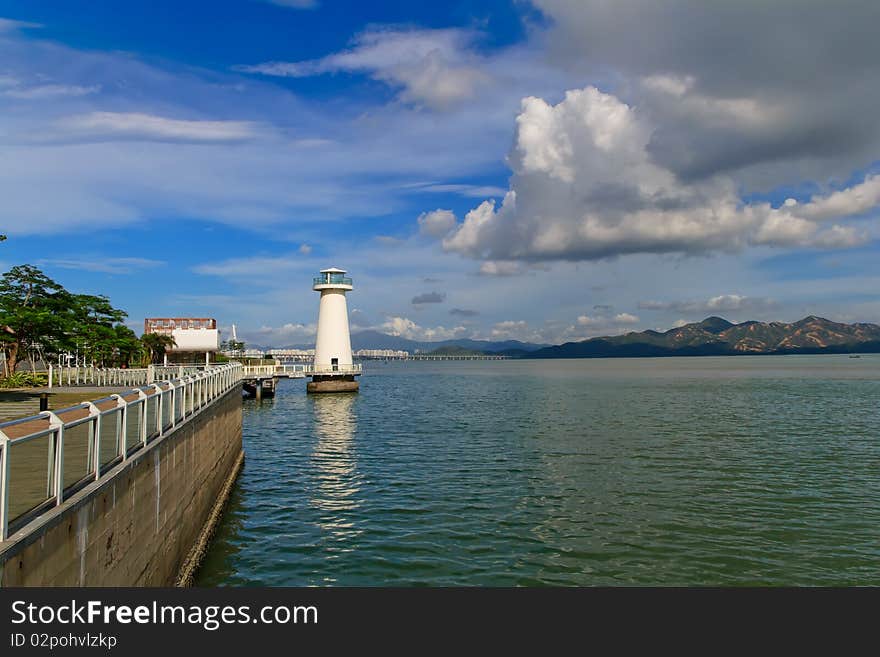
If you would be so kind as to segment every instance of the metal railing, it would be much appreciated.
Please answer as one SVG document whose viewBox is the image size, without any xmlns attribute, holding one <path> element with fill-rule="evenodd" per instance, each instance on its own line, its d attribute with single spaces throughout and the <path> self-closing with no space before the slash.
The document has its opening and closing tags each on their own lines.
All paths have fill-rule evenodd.
<svg viewBox="0 0 880 657">
<path fill-rule="evenodd" d="M 230 363 L 177 379 L 161 381 L 57 411 L 45 411 L 33 416 L 0 424 L 0 541 L 35 519 L 47 510 L 60 504 L 87 484 L 98 480 L 115 466 L 126 461 L 134 454 L 179 425 L 224 394 L 240 381 L 242 366 L 238 363 Z"/>
<path fill-rule="evenodd" d="M 309 376 L 315 374 L 362 374 L 362 364 L 357 364 L 341 366 L 305 364 L 267 365 L 243 366 L 242 377 L 281 376 Z"/>
<path fill-rule="evenodd" d="M 339 284 L 344 285 L 353 286 L 352 278 L 343 276 L 338 274 L 330 274 L 313 278 L 313 286 L 324 285 L 335 285 Z"/>
<path fill-rule="evenodd" d="M 347 365 L 314 365 L 314 364 L 306 366 L 305 372 L 307 375 L 320 374 L 358 374 L 362 373 L 362 364 L 358 363 L 357 364 Z"/>
<path fill-rule="evenodd" d="M 101 368 L 90 366 L 54 366 L 50 364 L 47 373 L 48 387 L 89 385 L 94 386 L 130 386 L 151 384 L 155 381 L 172 378 L 177 378 L 205 370 L 205 366 L 185 365 L 171 365 L 167 366 L 151 365 L 145 368 Z"/>
<path fill-rule="evenodd" d="M 154 380 L 158 380 L 172 378 L 180 378 L 187 375 L 191 375 L 206 370 L 205 365 L 151 365 L 154 373 Z"/>
<path fill-rule="evenodd" d="M 66 366 L 58 367 L 50 364 L 48 370 L 48 387 L 61 386 L 73 386 L 82 385 L 107 386 L 114 385 L 127 386 L 142 385 L 150 382 L 148 368 L 133 368 L 129 369 L 111 368 L 100 368 L 89 366 L 78 367 L 74 366 Z"/>
</svg>

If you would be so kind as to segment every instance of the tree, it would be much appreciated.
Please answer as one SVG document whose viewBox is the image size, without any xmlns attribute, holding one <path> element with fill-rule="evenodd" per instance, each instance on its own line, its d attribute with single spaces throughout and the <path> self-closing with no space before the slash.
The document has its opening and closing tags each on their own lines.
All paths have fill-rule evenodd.
<svg viewBox="0 0 880 657">
<path fill-rule="evenodd" d="M 13 374 L 23 355 L 39 350 L 48 357 L 67 351 L 77 351 L 90 361 L 105 366 L 126 365 L 140 358 L 142 347 L 134 332 L 121 322 L 127 317 L 125 312 L 113 307 L 106 296 L 72 294 L 32 265 L 21 265 L 12 268 L 0 277 L 0 344 L 6 351 L 6 374 Z"/>
<path fill-rule="evenodd" d="M 88 360 L 101 366 L 110 366 L 128 364 L 129 360 L 122 358 L 121 347 L 123 351 L 131 351 L 130 340 L 137 341 L 137 335 L 122 323 L 127 316 L 125 312 L 113 307 L 107 297 L 90 295 L 69 295 L 67 310 L 70 326 L 65 346 L 68 349 L 76 349 Z"/>
<path fill-rule="evenodd" d="M 0 277 L 0 341 L 6 353 L 6 374 L 14 373 L 21 358 L 29 350 L 40 347 L 49 352 L 63 341 L 70 327 L 66 311 L 66 303 L 70 295 L 62 286 L 46 276 L 37 268 L 30 265 L 21 265 L 12 268 Z"/>
<path fill-rule="evenodd" d="M 115 335 L 113 339 L 113 344 L 116 356 L 117 357 L 115 362 L 121 366 L 131 365 L 133 363 L 142 361 L 145 353 L 144 345 L 133 330 L 122 324 L 115 326 Z"/>
<path fill-rule="evenodd" d="M 229 353 L 233 355 L 240 355 L 244 350 L 246 346 L 244 342 L 235 340 L 234 339 L 230 339 L 221 343 L 221 351 Z"/>
<path fill-rule="evenodd" d="M 144 348 L 149 358 L 149 363 L 158 363 L 162 362 L 167 349 L 177 346 L 174 338 L 170 335 L 166 335 L 154 333 L 146 333 L 140 337 Z"/>
</svg>

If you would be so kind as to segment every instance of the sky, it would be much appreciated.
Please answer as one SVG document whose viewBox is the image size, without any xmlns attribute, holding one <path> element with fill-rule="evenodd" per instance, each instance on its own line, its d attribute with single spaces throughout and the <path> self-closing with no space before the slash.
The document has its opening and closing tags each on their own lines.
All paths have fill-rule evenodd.
<svg viewBox="0 0 880 657">
<path fill-rule="evenodd" d="M 145 316 L 215 316 L 226 337 L 233 322 L 246 343 L 268 346 L 308 345 L 314 338 L 318 299 L 310 281 L 320 268 L 345 268 L 355 280 L 348 299 L 352 331 L 372 329 L 417 340 L 465 338 L 556 343 L 650 328 L 663 330 L 715 314 L 729 319 L 794 321 L 811 313 L 839 321 L 880 322 L 880 42 L 874 37 L 880 9 L 875 1 L 753 0 L 713 3 L 691 0 L 495 0 L 428 3 L 321 0 L 130 1 L 4 0 L 0 3 L 0 196 L 0 268 L 33 263 L 74 292 L 107 294 L 139 331 Z"/>
</svg>

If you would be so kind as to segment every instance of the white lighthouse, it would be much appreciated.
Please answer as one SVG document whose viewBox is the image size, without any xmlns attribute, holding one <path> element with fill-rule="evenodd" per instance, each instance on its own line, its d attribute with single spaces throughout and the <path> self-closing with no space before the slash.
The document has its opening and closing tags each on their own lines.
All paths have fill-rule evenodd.
<svg viewBox="0 0 880 657">
<path fill-rule="evenodd" d="M 312 380 L 307 386 L 308 392 L 348 392 L 358 390 L 358 383 L 354 377 L 360 374 L 360 367 L 353 364 L 346 299 L 346 292 L 353 289 L 352 279 L 345 276 L 346 271 L 336 268 L 320 270 L 320 276 L 313 278 L 313 290 L 320 292 L 320 302 L 314 364 L 312 372 Z"/>
</svg>

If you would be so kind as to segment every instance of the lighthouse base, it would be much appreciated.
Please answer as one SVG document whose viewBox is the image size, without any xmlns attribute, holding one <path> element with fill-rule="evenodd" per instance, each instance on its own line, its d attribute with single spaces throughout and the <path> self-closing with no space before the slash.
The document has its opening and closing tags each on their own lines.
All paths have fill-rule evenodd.
<svg viewBox="0 0 880 657">
<path fill-rule="evenodd" d="M 328 375 L 317 375 L 312 377 L 312 381 L 307 384 L 307 393 L 325 393 L 356 392 L 359 390 L 359 382 L 351 375 L 336 376 Z"/>
</svg>

